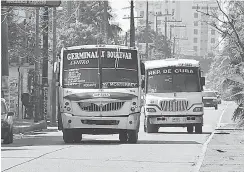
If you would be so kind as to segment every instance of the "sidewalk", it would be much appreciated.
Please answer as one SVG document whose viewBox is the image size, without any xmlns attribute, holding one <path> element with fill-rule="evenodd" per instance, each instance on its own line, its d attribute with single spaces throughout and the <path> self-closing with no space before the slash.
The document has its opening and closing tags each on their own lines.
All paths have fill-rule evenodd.
<svg viewBox="0 0 244 172">
<path fill-rule="evenodd" d="M 28 119 L 24 119 L 18 120 L 20 119 L 14 119 L 13 132 L 15 134 L 24 133 L 32 131 L 40 130 L 48 128 L 47 127 L 47 125 L 45 120 L 42 120 L 36 123 L 35 123 L 33 119 L 27 120 Z"/>
<path fill-rule="evenodd" d="M 200 172 L 244 172 L 244 128 L 236 128 L 236 124 L 228 124 L 225 126 L 223 126 L 216 130 L 214 135 L 207 148 L 207 152 L 206 152 L 204 160 L 200 170 Z"/>
</svg>

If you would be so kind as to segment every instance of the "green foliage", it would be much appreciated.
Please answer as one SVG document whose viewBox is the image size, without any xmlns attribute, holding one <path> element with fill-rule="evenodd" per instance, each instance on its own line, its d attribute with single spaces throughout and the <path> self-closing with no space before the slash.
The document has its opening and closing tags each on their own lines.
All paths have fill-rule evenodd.
<svg viewBox="0 0 244 172">
<path fill-rule="evenodd" d="M 211 69 L 207 76 L 210 81 L 210 87 L 217 90 L 221 90 L 223 97 L 233 100 L 239 104 L 243 101 L 243 92 L 244 87 L 242 82 L 244 77 L 243 73 L 244 49 L 244 1 L 229 0 L 231 1 L 223 1 L 215 0 L 219 6 L 218 10 L 205 15 L 208 15 L 212 20 L 208 23 L 220 32 L 222 36 L 225 41 L 225 46 L 223 52 L 219 56 L 213 57 L 214 61 L 211 66 Z M 235 120 L 239 119 L 244 122 L 244 115 L 243 110 L 239 106 L 236 110 L 233 116 Z M 225 3 L 221 5 L 227 7 L 226 11 L 221 7 L 220 3 Z"/>
<path fill-rule="evenodd" d="M 27 62 L 33 62 L 35 46 L 35 42 L 34 25 L 36 23 L 32 23 L 30 19 L 28 17 L 27 19 L 20 16 L 17 14 L 22 10 L 23 12 L 23 8 L 17 7 L 10 7 L 8 11 L 8 15 L 7 19 L 8 25 L 8 29 L 9 49 L 9 55 L 10 63 Z M 34 12 L 32 8 L 28 8 L 28 12 L 30 16 Z"/>
<path fill-rule="evenodd" d="M 103 30 L 104 18 L 104 7 L 103 1 L 71 1 L 71 11 L 68 11 L 68 5 L 67 1 L 62 1 L 61 6 L 63 8 L 61 11 L 57 10 L 57 29 L 56 27 L 57 34 L 57 51 L 59 52 L 63 46 L 72 46 L 88 44 L 97 44 L 99 39 L 101 43 L 105 43 L 105 37 L 104 39 L 105 31 Z M 18 63 L 20 58 L 23 59 L 22 62 L 34 62 L 35 58 L 35 8 L 11 7 L 8 12 L 8 20 L 9 52 L 10 62 Z M 122 29 L 118 26 L 114 24 L 111 24 L 113 17 L 111 14 L 112 9 L 108 4 L 108 13 L 107 34 L 110 41 L 117 39 L 119 33 Z M 52 58 L 52 39 L 53 41 L 52 24 L 53 17 L 52 14 L 52 8 L 49 8 L 49 25 L 48 23 L 49 31 L 49 62 Z M 40 21 L 39 25 L 40 29 L 40 50 L 42 46 L 42 39 L 43 23 L 42 13 L 44 8 L 40 8 Z"/>
<path fill-rule="evenodd" d="M 164 41 L 166 40 L 165 39 L 164 35 L 160 34 L 158 34 L 154 31 L 151 29 L 149 29 L 148 34 L 148 43 L 153 43 L 152 46 L 154 49 L 155 57 L 151 57 L 155 59 L 164 57 L 167 58 L 171 57 L 171 44 L 169 40 Z M 143 30 L 138 30 L 138 33 L 136 35 L 136 40 L 140 43 L 145 43 L 147 38 L 146 33 L 146 29 L 141 29 Z"/>
<path fill-rule="evenodd" d="M 65 10 L 58 12 L 57 23 L 59 23 L 57 27 L 58 47 L 59 51 L 62 47 L 69 46 L 73 46 L 90 44 L 105 43 L 105 31 L 109 38 L 109 42 L 114 41 L 115 43 L 119 33 L 122 29 L 118 26 L 109 22 L 113 19 L 111 12 L 111 8 L 108 4 L 108 18 L 107 29 L 108 30 L 104 31 L 104 24 L 105 26 L 104 17 L 104 1 L 79 1 L 73 2 L 72 0 L 71 5 L 72 9 L 68 12 L 68 2 L 62 2 L 62 6 Z M 69 13 L 71 14 L 69 17 Z"/>
</svg>

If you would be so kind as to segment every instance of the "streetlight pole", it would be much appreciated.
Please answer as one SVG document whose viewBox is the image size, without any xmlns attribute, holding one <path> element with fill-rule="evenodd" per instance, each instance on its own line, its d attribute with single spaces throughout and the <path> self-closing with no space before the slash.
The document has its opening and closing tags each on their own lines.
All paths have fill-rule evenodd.
<svg viewBox="0 0 244 172">
<path fill-rule="evenodd" d="M 1 90 L 3 94 L 4 98 L 6 98 L 7 104 L 11 103 L 10 102 L 9 87 L 9 65 L 8 48 L 8 30 L 7 17 L 8 11 L 7 7 L 2 7 L 1 16 L 1 49 L 2 47 L 1 54 L 1 59 L 2 57 L 1 64 L 1 85 Z"/>
<path fill-rule="evenodd" d="M 148 14 L 149 16 L 148 11 L 148 0 L 147 0 L 146 5 L 146 30 L 145 34 L 146 42 L 146 57 L 147 61 L 149 57 L 148 53 L 149 49 L 148 45 L 149 39 L 149 35 L 148 37 L 149 33 L 149 27 Z"/>
<path fill-rule="evenodd" d="M 135 47 L 135 32 L 134 17 L 134 4 L 133 0 L 131 0 L 131 5 L 130 20 L 130 47 Z"/>
<path fill-rule="evenodd" d="M 49 20 L 48 7 L 44 7 L 43 20 L 43 62 L 42 79 L 42 119 L 46 120 L 47 114 L 47 109 L 48 89 L 48 22 Z"/>
<path fill-rule="evenodd" d="M 39 100 L 40 94 L 40 88 L 39 71 L 40 66 L 39 65 L 40 61 L 39 50 L 39 8 L 36 8 L 36 15 L 35 32 L 36 32 L 35 37 L 35 85 L 34 83 L 35 91 L 35 111 L 34 122 L 38 122 L 38 121 L 40 118 L 40 98 Z"/>
<path fill-rule="evenodd" d="M 107 45 L 108 43 L 108 15 L 107 11 L 108 5 L 108 1 L 106 0 L 104 2 L 104 29 L 105 41 Z"/>
<path fill-rule="evenodd" d="M 52 80 L 52 103 L 51 110 L 52 108 L 51 115 L 52 113 L 51 119 L 51 123 L 54 127 L 56 124 L 56 97 L 57 99 L 56 94 L 56 75 L 54 67 L 55 69 L 55 62 L 57 61 L 56 56 L 57 56 L 56 49 L 56 16 L 57 18 L 56 13 L 56 7 L 53 7 L 53 28 L 52 26 L 53 34 L 53 63 Z"/>
</svg>

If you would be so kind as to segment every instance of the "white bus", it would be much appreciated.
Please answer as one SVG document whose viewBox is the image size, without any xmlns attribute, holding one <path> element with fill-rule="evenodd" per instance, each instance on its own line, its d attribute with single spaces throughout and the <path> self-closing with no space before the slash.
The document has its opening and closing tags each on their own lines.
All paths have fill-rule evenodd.
<svg viewBox="0 0 244 172">
<path fill-rule="evenodd" d="M 142 85 L 141 78 L 141 64 L 137 49 L 125 46 L 111 45 L 85 45 L 81 46 L 77 46 L 64 48 L 61 50 L 59 70 L 59 99 L 58 128 L 63 131 L 63 139 L 65 143 L 81 142 L 82 134 L 119 134 L 119 140 L 122 142 L 136 143 L 138 139 L 139 126 L 140 122 L 141 94 Z"/>
<path fill-rule="evenodd" d="M 202 133 L 203 119 L 203 113 L 204 115 L 203 107 L 202 94 L 203 86 L 205 83 L 205 78 L 201 76 L 200 65 L 198 61 L 189 59 L 173 59 L 146 61 L 145 66 L 146 71 L 145 78 L 146 81 L 144 101 L 145 102 L 144 111 L 145 120 L 144 121 L 144 132 L 151 133 L 158 132 L 159 127 L 187 127 L 188 133 L 192 133 L 194 128 L 196 133 Z"/>
</svg>

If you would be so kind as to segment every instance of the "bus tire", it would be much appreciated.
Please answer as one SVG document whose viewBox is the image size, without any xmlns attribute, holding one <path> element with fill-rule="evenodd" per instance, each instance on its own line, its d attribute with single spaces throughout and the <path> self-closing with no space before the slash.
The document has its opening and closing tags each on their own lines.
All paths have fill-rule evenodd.
<svg viewBox="0 0 244 172">
<path fill-rule="evenodd" d="M 5 133 L 3 141 L 3 144 L 9 144 L 13 143 L 13 131 L 10 129 L 9 131 Z"/>
<path fill-rule="evenodd" d="M 73 131 L 72 135 L 73 133 L 73 138 L 75 143 L 80 143 L 82 139 L 82 134 L 77 130 Z"/>
<path fill-rule="evenodd" d="M 195 127 L 195 133 L 200 134 L 202 134 L 202 125 L 201 124 L 197 124 Z"/>
<path fill-rule="evenodd" d="M 158 127 L 155 125 L 150 124 L 149 119 L 150 118 L 147 118 L 146 123 L 146 132 L 149 133 L 157 133 L 158 131 Z"/>
<path fill-rule="evenodd" d="M 63 129 L 63 139 L 65 143 L 73 143 L 73 133 L 71 129 Z"/>
<path fill-rule="evenodd" d="M 119 139 L 121 143 L 126 143 L 128 139 L 128 136 L 126 131 L 122 131 L 124 132 L 119 133 Z"/>
<path fill-rule="evenodd" d="M 137 143 L 138 139 L 138 132 L 135 130 L 130 130 L 132 131 L 128 131 L 128 143 Z"/>
<path fill-rule="evenodd" d="M 187 132 L 189 133 L 193 133 L 193 126 L 191 125 L 189 126 L 187 126 Z"/>
<path fill-rule="evenodd" d="M 147 125 L 146 121 L 146 117 L 145 116 L 144 123 L 144 132 L 147 132 L 147 128 L 146 125 Z"/>
</svg>

